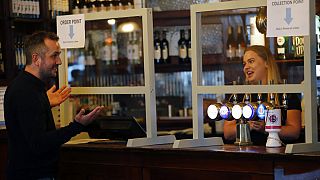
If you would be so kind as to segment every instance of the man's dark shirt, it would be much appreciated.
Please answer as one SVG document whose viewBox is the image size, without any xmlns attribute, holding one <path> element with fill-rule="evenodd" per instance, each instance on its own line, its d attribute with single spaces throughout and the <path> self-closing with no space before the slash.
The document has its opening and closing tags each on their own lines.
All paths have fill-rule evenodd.
<svg viewBox="0 0 320 180">
<path fill-rule="evenodd" d="M 4 110 L 5 120 L 8 136 L 8 142 L 9 146 L 8 155 L 7 178 L 10 179 L 35 179 L 43 177 L 54 177 L 57 172 L 57 164 L 59 153 L 59 149 L 62 144 L 66 142 L 72 137 L 82 131 L 84 127 L 80 124 L 76 122 L 71 123 L 67 126 L 56 130 L 49 101 L 46 92 L 45 85 L 41 80 L 29 73 L 24 71 L 19 74 L 8 87 L 5 93 L 4 104 Z"/>
</svg>

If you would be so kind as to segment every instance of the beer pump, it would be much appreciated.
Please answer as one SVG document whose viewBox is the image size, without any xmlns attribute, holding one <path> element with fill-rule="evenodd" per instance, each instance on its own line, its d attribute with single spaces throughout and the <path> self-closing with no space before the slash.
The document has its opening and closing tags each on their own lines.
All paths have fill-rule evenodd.
<svg viewBox="0 0 320 180">
<path fill-rule="evenodd" d="M 250 105 L 250 98 L 249 94 L 245 94 L 245 103 L 236 103 L 232 108 L 232 114 L 233 118 L 237 121 L 236 128 L 236 139 L 235 144 L 238 145 L 251 145 L 252 143 L 250 133 L 250 127 L 248 121 L 248 119 L 249 121 L 251 116 L 254 116 L 254 111 L 250 113 L 251 112 L 246 111 L 246 108 L 248 111 L 248 106 L 251 110 Z"/>
<path fill-rule="evenodd" d="M 265 127 L 265 131 L 269 133 L 266 145 L 266 147 L 278 147 L 282 146 L 281 141 L 278 134 L 280 132 L 281 128 L 281 109 L 275 105 L 275 95 L 274 93 L 270 93 L 270 104 L 272 104 L 268 107 L 267 108 L 265 120 L 266 124 Z M 287 98 L 285 94 L 285 104 L 287 104 Z M 272 80 L 270 84 L 274 84 Z"/>
</svg>

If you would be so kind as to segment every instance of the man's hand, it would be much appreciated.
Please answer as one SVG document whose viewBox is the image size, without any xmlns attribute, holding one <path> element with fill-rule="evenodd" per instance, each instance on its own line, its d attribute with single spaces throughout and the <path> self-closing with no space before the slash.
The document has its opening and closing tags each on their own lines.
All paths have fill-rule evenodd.
<svg viewBox="0 0 320 180">
<path fill-rule="evenodd" d="M 103 106 L 97 106 L 96 108 L 86 115 L 84 115 L 85 113 L 85 109 L 81 109 L 79 113 L 75 116 L 75 121 L 85 126 L 91 123 L 99 114 L 103 108 Z"/>
<path fill-rule="evenodd" d="M 62 86 L 60 89 L 56 90 L 56 86 L 54 84 L 47 92 L 47 94 L 50 104 L 51 107 L 54 107 L 61 104 L 63 102 L 69 97 L 71 92 L 71 88 L 70 87 Z"/>
</svg>

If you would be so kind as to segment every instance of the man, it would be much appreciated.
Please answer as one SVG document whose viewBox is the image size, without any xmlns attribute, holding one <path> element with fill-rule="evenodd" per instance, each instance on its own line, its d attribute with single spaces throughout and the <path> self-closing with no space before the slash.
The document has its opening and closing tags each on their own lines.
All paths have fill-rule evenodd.
<svg viewBox="0 0 320 180">
<path fill-rule="evenodd" d="M 91 123 L 101 110 L 102 107 L 97 107 L 87 115 L 84 115 L 85 110 L 82 109 L 75 117 L 74 121 L 67 126 L 56 130 L 53 118 L 51 111 L 51 107 L 59 104 L 67 98 L 70 91 L 64 87 L 54 93 L 55 87 L 46 92 L 46 84 L 57 76 L 58 66 L 62 63 L 59 56 L 61 51 L 56 34 L 42 31 L 31 35 L 25 42 L 26 64 L 25 70 L 18 75 L 11 83 L 8 87 L 5 94 L 4 103 L 5 119 L 8 136 L 8 154 L 7 179 L 54 179 L 57 172 L 57 164 L 60 146 L 82 131 L 87 124 Z M 59 93 L 64 94 L 59 96 Z"/>
</svg>

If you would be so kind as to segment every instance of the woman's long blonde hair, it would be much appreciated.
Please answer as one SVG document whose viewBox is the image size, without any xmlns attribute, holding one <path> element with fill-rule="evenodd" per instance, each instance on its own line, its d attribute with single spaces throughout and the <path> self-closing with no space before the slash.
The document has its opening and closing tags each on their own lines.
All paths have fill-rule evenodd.
<svg viewBox="0 0 320 180">
<path fill-rule="evenodd" d="M 268 84 L 272 79 L 274 82 L 274 84 L 278 84 L 282 83 L 280 76 L 279 70 L 277 65 L 269 48 L 264 47 L 266 46 L 256 45 L 254 45 L 247 48 L 246 49 L 244 53 L 245 53 L 248 51 L 252 51 L 254 52 L 266 62 L 268 67 L 267 70 L 268 74 L 267 81 Z"/>
<path fill-rule="evenodd" d="M 270 49 L 264 46 L 258 45 L 252 45 L 254 46 L 247 47 L 244 53 L 245 53 L 248 51 L 252 51 L 254 52 L 266 62 L 268 67 L 267 70 L 268 73 L 267 78 L 267 83 L 269 83 L 272 79 L 275 85 L 276 84 L 281 84 L 282 82 L 279 71 L 278 67 L 270 50 Z M 278 95 L 275 94 L 275 104 L 278 105 L 279 105 L 279 100 Z M 268 101 L 270 101 L 270 98 L 268 94 Z"/>
</svg>

